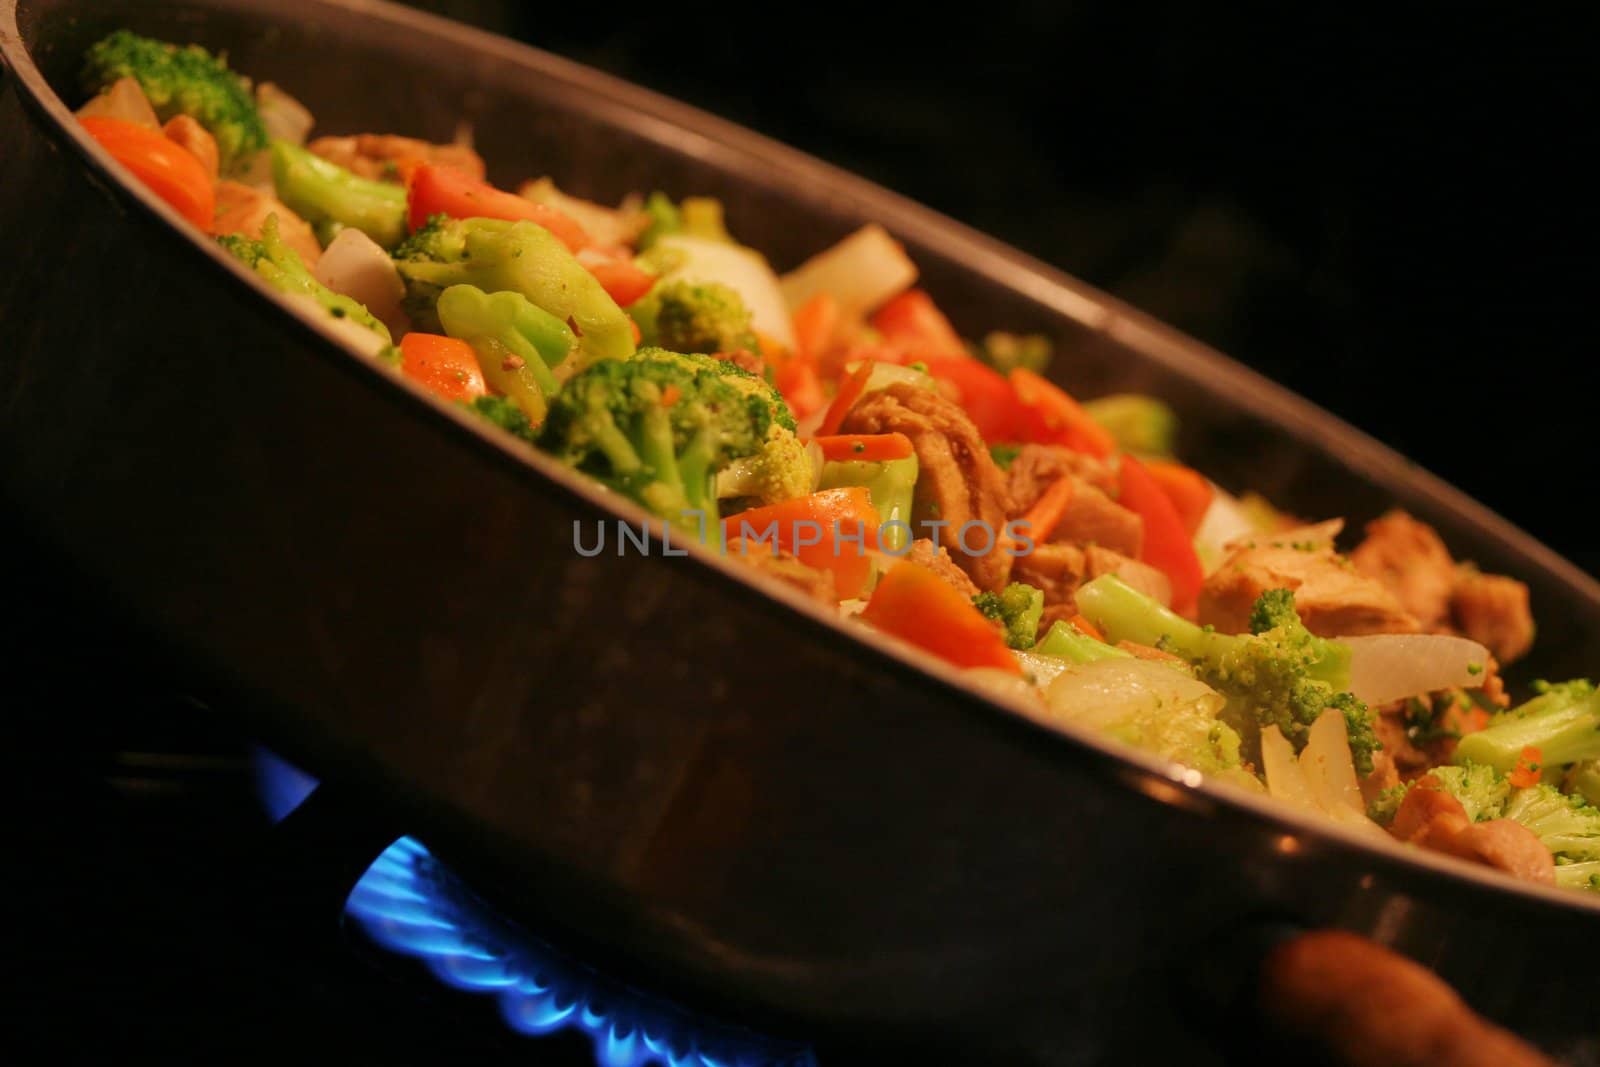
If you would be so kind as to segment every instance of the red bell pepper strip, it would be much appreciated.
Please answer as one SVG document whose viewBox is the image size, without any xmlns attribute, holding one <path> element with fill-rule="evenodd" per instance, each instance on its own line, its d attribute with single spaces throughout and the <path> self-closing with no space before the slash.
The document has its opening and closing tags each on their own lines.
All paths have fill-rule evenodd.
<svg viewBox="0 0 1600 1067">
<path fill-rule="evenodd" d="M 413 331 L 405 335 L 400 344 L 402 373 L 447 400 L 467 401 L 487 394 L 487 388 L 474 350 L 468 342 L 450 337 Z"/>
<path fill-rule="evenodd" d="M 1143 521 L 1143 540 L 1139 559 L 1155 567 L 1167 576 L 1172 585 L 1174 610 L 1186 615 L 1193 612 L 1203 580 L 1203 572 L 1191 540 L 1175 507 L 1161 486 L 1144 465 L 1130 455 L 1123 455 L 1120 462 L 1118 503 L 1140 515 Z"/>
<path fill-rule="evenodd" d="M 987 667 L 1021 675 L 1021 668 L 997 627 L 980 613 L 972 601 L 924 565 L 902 560 L 881 579 L 860 616 L 880 630 L 900 638 L 959 667 Z"/>
<path fill-rule="evenodd" d="M 1031 441 L 1036 438 L 1023 434 L 1026 413 L 1013 388 L 1006 378 L 984 363 L 966 356 L 929 358 L 922 361 L 933 378 L 952 387 L 956 395 L 954 399 L 973 422 L 983 439 L 990 442 L 1017 441 Z"/>
<path fill-rule="evenodd" d="M 591 244 L 589 237 L 580 225 L 569 216 L 548 205 L 537 203 L 471 178 L 456 169 L 432 164 L 421 164 L 413 170 L 408 183 L 408 223 L 413 230 L 422 228 L 434 214 L 444 214 L 454 218 L 490 218 L 514 221 L 532 221 L 548 230 L 574 252 Z"/>
<path fill-rule="evenodd" d="M 969 358 L 966 347 L 948 320 L 925 291 L 912 288 L 891 299 L 871 316 L 871 324 L 886 340 L 911 352 L 915 358 L 940 357 Z"/>
<path fill-rule="evenodd" d="M 1056 443 L 1103 458 L 1110 456 L 1115 449 L 1115 442 L 1111 434 L 1098 424 L 1078 402 L 1062 389 L 1036 373 L 1023 368 L 1015 368 L 1010 373 L 1009 380 L 1020 403 L 1036 411 Z"/>
<path fill-rule="evenodd" d="M 836 594 L 841 600 L 859 596 L 871 576 L 880 520 L 866 487 L 835 488 L 739 513 L 723 520 L 724 541 L 745 537 L 748 551 L 771 551 L 756 541 L 774 544 L 810 567 L 833 574 Z"/>
<path fill-rule="evenodd" d="M 160 132 L 131 121 L 106 117 L 86 117 L 80 120 L 85 130 L 119 163 L 132 172 L 139 181 L 199 228 L 208 233 L 212 230 L 215 212 L 215 189 L 211 178 L 200 158 Z"/>
<path fill-rule="evenodd" d="M 913 445 L 908 436 L 899 433 L 864 435 L 856 434 L 819 436 L 813 439 L 820 446 L 824 459 L 830 461 L 852 461 L 881 462 L 907 458 L 913 454 Z"/>
<path fill-rule="evenodd" d="M 1214 491 L 1210 482 L 1195 469 L 1173 462 L 1151 460 L 1146 463 L 1147 470 L 1162 488 L 1174 505 L 1189 537 L 1193 538 L 1212 502 Z"/>
</svg>

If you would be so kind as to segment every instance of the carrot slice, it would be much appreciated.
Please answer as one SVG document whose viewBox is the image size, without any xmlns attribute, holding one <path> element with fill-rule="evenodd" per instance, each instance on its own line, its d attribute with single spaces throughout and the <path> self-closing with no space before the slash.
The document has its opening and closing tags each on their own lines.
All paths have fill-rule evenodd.
<svg viewBox="0 0 1600 1067">
<path fill-rule="evenodd" d="M 414 331 L 405 335 L 400 344 L 402 357 L 401 368 L 403 374 L 448 400 L 467 401 L 486 395 L 487 390 L 474 348 L 465 341 L 445 336 Z"/>
<path fill-rule="evenodd" d="M 1061 520 L 1074 495 L 1075 485 L 1072 475 L 1064 475 L 1049 487 L 1026 513 L 1012 525 L 1021 528 L 1036 540 L 1046 540 Z"/>
<path fill-rule="evenodd" d="M 858 597 L 871 576 L 880 518 L 865 487 L 847 487 L 827 490 L 738 513 L 723 520 L 724 539 L 773 544 L 813 568 L 833 573 L 836 591 L 841 600 Z"/>
<path fill-rule="evenodd" d="M 796 355 L 816 360 L 824 352 L 836 329 L 839 317 L 838 303 L 831 294 L 819 292 L 808 299 L 793 315 L 793 325 L 796 342 Z"/>
<path fill-rule="evenodd" d="M 1511 785 L 1517 788 L 1529 788 L 1540 783 L 1542 776 L 1542 751 L 1536 746 L 1528 746 L 1521 749 L 1520 757 L 1508 778 Z"/>
<path fill-rule="evenodd" d="M 1067 620 L 1068 624 L 1087 636 L 1104 643 L 1105 639 L 1101 631 L 1097 628 L 1086 618 L 1079 613 Z"/>
<path fill-rule="evenodd" d="M 79 119 L 85 130 L 120 164 L 127 168 L 143 184 L 201 230 L 209 233 L 213 225 L 215 210 L 215 189 L 204 163 L 191 152 L 162 133 L 131 121 L 106 117 L 86 117 Z"/>
<path fill-rule="evenodd" d="M 591 244 L 590 238 L 579 223 L 564 213 L 548 205 L 537 203 L 476 180 L 453 168 L 431 164 L 422 164 L 413 169 L 407 184 L 408 220 L 412 230 L 421 229 L 434 214 L 444 214 L 454 218 L 489 218 L 513 221 L 532 221 L 548 230 L 574 252 Z"/>
<path fill-rule="evenodd" d="M 850 410 L 860 398 L 871 375 L 874 364 L 872 360 L 864 360 L 854 373 L 842 382 L 818 429 L 818 435 L 823 436 L 836 434 Z"/>
<path fill-rule="evenodd" d="M 1214 493 L 1211 483 L 1195 469 L 1174 462 L 1150 460 L 1145 463 L 1146 468 L 1172 502 L 1190 538 L 1194 536 L 1211 504 Z"/>
</svg>

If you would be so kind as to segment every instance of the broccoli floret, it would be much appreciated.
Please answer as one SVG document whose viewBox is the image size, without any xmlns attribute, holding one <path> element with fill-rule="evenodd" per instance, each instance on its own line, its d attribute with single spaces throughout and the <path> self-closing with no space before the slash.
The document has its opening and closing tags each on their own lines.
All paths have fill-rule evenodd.
<svg viewBox="0 0 1600 1067">
<path fill-rule="evenodd" d="M 515 436 L 531 444 L 537 443 L 538 432 L 519 406 L 507 397 L 497 396 L 480 396 L 463 405 L 476 414 Z"/>
<path fill-rule="evenodd" d="M 714 487 L 717 472 L 737 459 L 758 453 L 771 425 L 771 408 L 761 397 L 738 391 L 716 373 L 647 351 L 629 360 L 604 360 L 571 377 L 553 401 L 538 441 L 541 447 L 682 528 L 713 539 L 719 534 L 719 512 Z"/>
<path fill-rule="evenodd" d="M 1081 586 L 1076 595 L 1078 609 L 1112 641 L 1126 640 L 1159 648 L 1191 662 L 1199 678 L 1228 698 L 1221 718 L 1242 735 L 1247 757 L 1256 762 L 1261 728 L 1275 724 L 1297 752 L 1304 747 L 1310 727 L 1325 710 L 1336 710 L 1344 717 L 1352 755 L 1359 773 L 1371 772 L 1373 752 L 1379 748 L 1369 708 L 1348 691 L 1350 651 L 1346 645 L 1310 634 L 1296 614 L 1290 590 L 1273 590 L 1263 593 L 1252 610 L 1250 635 L 1224 635 L 1197 626 L 1112 575 L 1104 575 Z"/>
<path fill-rule="evenodd" d="M 669 351 L 658 346 L 640 349 L 639 356 L 676 363 L 687 372 L 711 374 L 743 396 L 764 406 L 770 415 L 761 446 L 754 454 L 733 461 L 718 474 L 715 494 L 722 500 L 744 499 L 766 504 L 794 498 L 812 491 L 816 471 L 806 445 L 796 436 L 796 421 L 781 394 L 763 379 L 731 363 L 706 354 Z"/>
<path fill-rule="evenodd" d="M 1564 791 L 1582 796 L 1591 804 L 1600 804 L 1600 760 L 1587 760 L 1575 764 L 1566 775 L 1563 787 Z"/>
<path fill-rule="evenodd" d="M 1465 766 L 1442 766 L 1429 771 L 1429 775 L 1438 782 L 1438 788 L 1461 803 L 1469 820 L 1482 821 L 1503 817 L 1511 792 L 1511 786 L 1507 778 L 1486 765 L 1472 764 Z M 1398 785 L 1383 791 L 1369 808 L 1369 815 L 1380 824 L 1389 825 L 1406 794 L 1416 783 L 1412 782 Z"/>
<path fill-rule="evenodd" d="M 1047 336 L 1040 334 L 1021 335 L 998 331 L 986 335 L 980 345 L 973 346 L 974 354 L 980 359 L 1005 375 L 1018 368 L 1042 374 L 1046 371 L 1054 356 L 1053 344 Z"/>
<path fill-rule="evenodd" d="M 245 79 L 228 68 L 225 61 L 195 44 L 179 47 L 119 29 L 88 49 L 81 78 L 85 90 L 93 96 L 125 77 L 135 78 L 163 122 L 179 114 L 187 114 L 207 129 L 216 140 L 224 172 L 234 172 L 251 155 L 267 146 L 267 134 Z"/>
<path fill-rule="evenodd" d="M 1015 650 L 1029 650 L 1037 643 L 1037 631 L 1044 604 L 1043 591 L 1024 583 L 1012 582 L 1000 593 L 985 591 L 974 597 L 973 601 L 983 615 L 1002 624 L 1007 646 Z"/>
<path fill-rule="evenodd" d="M 640 251 L 649 250 L 661 236 L 680 231 L 682 225 L 681 216 L 677 207 L 667 195 L 660 191 L 654 191 L 645 201 L 644 210 L 650 221 L 638 238 L 637 247 Z"/>
<path fill-rule="evenodd" d="M 551 369 L 564 361 L 576 345 L 577 338 L 563 322 L 534 305 L 518 292 L 506 291 L 489 294 L 469 284 L 448 287 L 438 298 L 436 310 L 445 333 L 472 343 L 488 385 L 513 400 L 533 423 L 543 422 L 549 400 L 560 388 Z"/>
<path fill-rule="evenodd" d="M 1504 809 L 1504 817 L 1513 819 L 1531 830 L 1551 852 L 1556 860 L 1558 881 L 1562 881 L 1562 867 L 1573 864 L 1600 862 L 1600 810 L 1588 804 L 1580 797 L 1564 794 L 1546 784 L 1541 783 L 1515 792 Z"/>
<path fill-rule="evenodd" d="M 628 309 L 641 330 L 642 343 L 684 353 L 729 353 L 742 350 L 759 353 L 759 343 L 751 327 L 751 313 L 737 292 L 721 283 L 676 280 L 659 284 Z"/>
<path fill-rule="evenodd" d="M 1051 627 L 1044 638 L 1038 642 L 1034 652 L 1078 663 L 1085 663 L 1103 659 L 1122 658 L 1131 658 L 1131 654 L 1125 650 L 1095 639 L 1063 621 L 1058 620 Z"/>
<path fill-rule="evenodd" d="M 1491 765 L 1504 774 L 1513 770 L 1526 747 L 1537 748 L 1543 766 L 1559 766 L 1600 757 L 1600 696 L 1591 682 L 1581 679 L 1555 685 L 1541 684 L 1542 694 L 1495 717 L 1486 729 L 1467 735 L 1458 743 L 1452 760 L 1457 763 L 1473 762 Z"/>
<path fill-rule="evenodd" d="M 418 329 L 437 331 L 440 327 L 436 304 L 442 291 L 456 285 L 469 285 L 490 293 L 511 290 L 571 327 L 579 338 L 578 352 L 582 366 L 602 359 L 625 359 L 635 351 L 631 321 L 592 275 L 552 233 L 532 222 L 476 218 L 460 220 L 437 214 L 394 251 L 396 265 L 406 286 L 405 308 Z"/>
<path fill-rule="evenodd" d="M 407 235 L 407 204 L 404 186 L 365 179 L 288 141 L 276 140 L 270 145 L 274 188 L 281 202 L 312 224 L 328 240 L 343 227 L 359 229 L 383 248 L 395 248 Z"/>
<path fill-rule="evenodd" d="M 1092 418 L 1111 434 L 1119 448 L 1136 454 L 1155 457 L 1169 457 L 1173 454 L 1178 428 L 1178 418 L 1169 406 L 1154 397 L 1141 394 L 1117 394 L 1083 403 L 1084 408 Z"/>
<path fill-rule="evenodd" d="M 274 288 L 289 294 L 309 298 L 335 318 L 351 322 L 379 336 L 384 345 L 392 344 L 392 338 L 386 326 L 357 301 L 327 288 L 315 279 L 297 253 L 282 241 L 276 215 L 272 213 L 264 222 L 260 241 L 236 234 L 217 238 L 219 244 L 251 268 Z"/>
</svg>

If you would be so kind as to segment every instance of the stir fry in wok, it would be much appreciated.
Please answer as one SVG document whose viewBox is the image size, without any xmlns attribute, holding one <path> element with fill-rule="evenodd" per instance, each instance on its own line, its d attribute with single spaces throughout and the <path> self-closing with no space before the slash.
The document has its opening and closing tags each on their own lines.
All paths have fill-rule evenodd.
<svg viewBox="0 0 1600 1067">
<path fill-rule="evenodd" d="M 871 224 L 779 275 L 714 199 L 655 191 L 608 206 L 574 196 L 545 176 L 510 191 L 487 184 L 485 164 L 465 138 L 443 145 L 385 132 L 311 137 L 314 115 L 279 87 L 251 84 L 207 51 L 116 32 L 86 54 L 83 127 L 132 174 L 268 284 L 326 321 L 355 351 L 575 469 L 660 519 L 658 537 L 698 542 L 798 589 L 845 617 L 935 655 L 1045 721 L 1098 732 L 1235 787 L 1265 794 L 1376 839 L 1398 839 L 1547 884 L 1600 891 L 1600 696 L 1587 680 L 1538 685 L 1531 699 L 1514 705 L 1499 675 L 1535 638 L 1525 585 L 1458 560 L 1431 527 L 1398 510 L 1352 530 L 1338 517 L 1286 515 L 1256 493 L 1229 493 L 1175 455 L 1177 417 L 1157 396 L 1073 397 L 1071 360 L 1041 335 L 964 337 L 917 282 L 918 269 L 891 235 Z"/>
</svg>

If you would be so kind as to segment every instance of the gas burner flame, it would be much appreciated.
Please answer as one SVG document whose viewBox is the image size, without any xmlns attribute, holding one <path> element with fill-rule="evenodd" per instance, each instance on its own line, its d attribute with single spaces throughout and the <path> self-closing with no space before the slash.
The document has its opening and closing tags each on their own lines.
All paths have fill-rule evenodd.
<svg viewBox="0 0 1600 1067">
<path fill-rule="evenodd" d="M 801 1046 L 773 1041 L 736 1027 L 714 1023 L 621 985 L 574 961 L 495 915 L 418 841 L 407 836 L 391 844 L 365 872 L 346 899 L 346 914 L 371 940 L 389 951 L 421 960 L 439 980 L 461 991 L 495 996 L 502 1016 L 513 1030 L 533 1037 L 575 1027 L 590 1038 L 599 1067 L 817 1067 L 813 1054 Z M 259 751 L 255 760 L 260 799 L 274 822 L 283 819 L 316 787 L 316 781 L 270 753 Z"/>
</svg>

